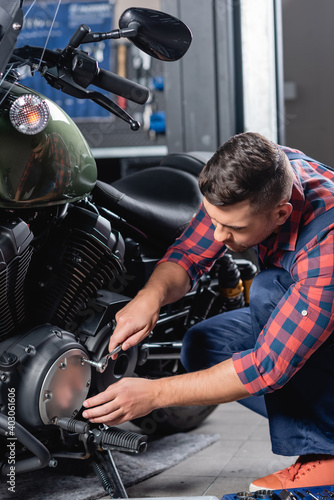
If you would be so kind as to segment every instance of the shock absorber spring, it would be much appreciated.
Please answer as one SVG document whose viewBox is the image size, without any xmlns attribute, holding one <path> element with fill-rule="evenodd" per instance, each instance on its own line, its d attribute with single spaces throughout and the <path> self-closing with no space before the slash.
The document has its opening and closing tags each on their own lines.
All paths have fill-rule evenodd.
<svg viewBox="0 0 334 500">
<path fill-rule="evenodd" d="M 230 254 L 225 254 L 219 261 L 219 269 L 218 273 L 219 289 L 223 304 L 223 308 L 226 310 L 230 310 L 239 308 L 245 306 L 244 297 L 244 287 L 238 267 Z"/>
</svg>

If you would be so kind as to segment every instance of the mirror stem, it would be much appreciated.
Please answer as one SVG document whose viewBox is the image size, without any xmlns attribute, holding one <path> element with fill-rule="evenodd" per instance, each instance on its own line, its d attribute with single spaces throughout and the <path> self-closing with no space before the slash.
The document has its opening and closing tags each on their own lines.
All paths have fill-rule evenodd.
<svg viewBox="0 0 334 500">
<path fill-rule="evenodd" d="M 94 33 L 88 33 L 80 43 L 86 43 L 97 42 L 108 39 L 117 39 L 126 37 L 127 38 L 137 36 L 140 26 L 140 24 L 136 22 L 131 22 L 127 28 L 120 29 L 116 29 L 110 32 Z"/>
<path fill-rule="evenodd" d="M 140 27 L 140 25 L 138 22 L 132 21 L 127 28 L 120 29 L 121 37 L 126 37 L 128 38 L 133 37 L 138 35 Z"/>
</svg>

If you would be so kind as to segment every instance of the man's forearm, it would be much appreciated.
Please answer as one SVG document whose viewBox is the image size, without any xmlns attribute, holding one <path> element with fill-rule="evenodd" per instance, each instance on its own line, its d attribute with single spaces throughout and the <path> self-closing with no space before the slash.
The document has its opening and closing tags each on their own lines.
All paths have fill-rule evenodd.
<svg viewBox="0 0 334 500">
<path fill-rule="evenodd" d="M 157 266 L 144 288 L 140 293 L 146 294 L 151 291 L 158 297 L 161 306 L 174 302 L 184 296 L 191 288 L 191 282 L 188 274 L 183 267 L 178 264 L 171 262 L 163 262 Z"/>
<path fill-rule="evenodd" d="M 172 377 L 154 380 L 155 387 L 153 391 L 155 398 L 154 406 L 160 407 L 186 405 L 193 405 L 220 404 L 238 400 L 250 396 L 249 392 L 245 388 L 235 371 L 231 358 L 218 364 L 210 368 L 204 370 Z"/>
<path fill-rule="evenodd" d="M 82 416 L 95 423 L 106 423 L 110 425 L 116 425 L 145 415 L 157 408 L 172 406 L 218 404 L 238 400 L 248 396 L 248 392 L 240 381 L 234 369 L 232 360 L 227 360 L 215 366 L 203 371 L 159 379 L 124 378 L 108 387 L 105 391 L 85 401 L 84 405 L 86 409 Z"/>
</svg>

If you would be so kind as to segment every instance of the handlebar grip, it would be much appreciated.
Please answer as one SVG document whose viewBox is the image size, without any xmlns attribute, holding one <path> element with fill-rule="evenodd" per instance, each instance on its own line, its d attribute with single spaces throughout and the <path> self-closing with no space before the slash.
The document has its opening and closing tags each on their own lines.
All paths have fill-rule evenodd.
<svg viewBox="0 0 334 500">
<path fill-rule="evenodd" d="M 107 70 L 99 68 L 98 74 L 96 75 L 91 83 L 105 90 L 130 100 L 136 103 L 141 104 L 145 104 L 149 97 L 149 89 L 141 85 L 119 76 Z"/>
</svg>

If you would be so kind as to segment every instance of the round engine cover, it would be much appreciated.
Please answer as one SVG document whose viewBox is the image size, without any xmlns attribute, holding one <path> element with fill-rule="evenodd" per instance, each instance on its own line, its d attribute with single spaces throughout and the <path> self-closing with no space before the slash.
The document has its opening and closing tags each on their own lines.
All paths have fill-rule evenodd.
<svg viewBox="0 0 334 500">
<path fill-rule="evenodd" d="M 16 342 L 10 352 L 18 357 L 20 362 L 18 369 L 20 375 L 16 390 L 17 419 L 20 423 L 32 426 L 39 426 L 43 424 L 52 424 L 54 418 L 69 417 L 73 418 L 80 410 L 83 402 L 86 398 L 91 384 L 91 368 L 89 364 L 82 362 L 83 357 L 88 358 L 88 354 L 82 345 L 78 342 L 73 334 L 50 325 L 43 325 L 32 330 Z"/>
<path fill-rule="evenodd" d="M 58 357 L 50 367 L 43 381 L 39 397 L 39 410 L 41 419 L 44 424 L 51 423 L 55 418 L 68 417 L 74 417 L 80 409 L 87 395 L 90 385 L 90 377 L 91 367 L 86 363 L 82 362 L 82 357 L 86 357 L 85 351 L 79 349 L 70 349 Z"/>
</svg>

